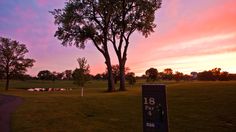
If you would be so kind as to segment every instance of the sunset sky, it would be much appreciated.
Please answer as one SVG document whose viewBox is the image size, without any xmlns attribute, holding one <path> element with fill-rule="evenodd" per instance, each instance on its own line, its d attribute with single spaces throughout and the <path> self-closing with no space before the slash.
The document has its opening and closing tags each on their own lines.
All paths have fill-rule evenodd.
<svg viewBox="0 0 236 132">
<path fill-rule="evenodd" d="M 138 32 L 132 35 L 128 52 L 127 66 L 138 75 L 144 74 L 147 69 L 151 67 L 157 68 L 159 72 L 166 68 L 171 68 L 175 71 L 179 71 L 188 74 L 193 71 L 198 71 L 209 70 L 219 66 L 223 71 L 227 71 L 236 74 L 236 0 L 163 0 L 162 6 L 156 13 L 155 23 L 158 25 L 154 32 L 147 39 Z M 76 58 L 81 57 L 86 57 L 90 66 L 92 74 L 101 73 L 105 71 L 105 66 L 104 59 L 100 52 L 96 50 L 92 43 L 88 43 L 84 50 L 78 49 L 74 47 L 63 47 L 60 43 L 54 36 L 56 29 L 53 16 L 49 12 L 56 8 L 63 8 L 65 0 L 0 0 L 0 36 L 10 38 L 25 44 L 30 52 L 26 56 L 36 60 L 34 67 L 28 70 L 28 74 L 35 75 L 41 70 L 46 70 L 61 72 L 68 69 L 74 70 L 78 66 Z M 117 64 L 116 54 L 112 54 L 112 63 Z M 111 48 L 110 52 L 114 52 Z"/>
</svg>

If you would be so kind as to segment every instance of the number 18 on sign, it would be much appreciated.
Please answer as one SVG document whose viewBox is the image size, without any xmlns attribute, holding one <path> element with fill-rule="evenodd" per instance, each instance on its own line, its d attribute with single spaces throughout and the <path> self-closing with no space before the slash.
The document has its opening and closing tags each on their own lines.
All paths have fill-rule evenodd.
<svg viewBox="0 0 236 132">
<path fill-rule="evenodd" d="M 145 84 L 147 85 L 142 85 L 142 96 L 143 114 L 143 132 L 168 132 L 168 122 L 167 113 L 166 94 L 165 85 L 155 84 Z"/>
</svg>

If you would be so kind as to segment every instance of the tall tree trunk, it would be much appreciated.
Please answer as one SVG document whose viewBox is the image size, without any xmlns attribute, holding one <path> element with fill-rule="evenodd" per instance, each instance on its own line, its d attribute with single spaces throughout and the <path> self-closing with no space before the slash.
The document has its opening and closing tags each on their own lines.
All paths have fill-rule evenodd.
<svg viewBox="0 0 236 132">
<path fill-rule="evenodd" d="M 9 68 L 7 64 L 6 73 L 6 81 L 5 90 L 8 91 L 9 87 L 9 78 L 10 80 L 9 73 Z"/>
<path fill-rule="evenodd" d="M 125 61 L 127 60 L 123 60 L 119 61 L 120 65 L 119 63 L 120 77 L 120 84 L 119 91 L 126 91 L 125 84 Z"/>
<path fill-rule="evenodd" d="M 120 67 L 120 86 L 119 91 L 125 91 L 126 90 L 125 85 L 125 72 L 124 67 Z"/>
<path fill-rule="evenodd" d="M 115 91 L 115 87 L 114 78 L 112 72 L 112 66 L 110 60 L 111 59 L 106 59 L 106 62 L 105 62 L 107 66 L 108 74 L 108 87 L 107 91 L 110 92 L 114 92 Z"/>
</svg>

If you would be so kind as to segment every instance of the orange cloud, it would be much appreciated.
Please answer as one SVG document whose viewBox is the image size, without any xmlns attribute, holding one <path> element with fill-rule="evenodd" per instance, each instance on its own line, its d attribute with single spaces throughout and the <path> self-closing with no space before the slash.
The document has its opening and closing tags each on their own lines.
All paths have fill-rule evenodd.
<svg viewBox="0 0 236 132">
<path fill-rule="evenodd" d="M 236 11 L 235 4 L 236 6 L 236 1 L 229 1 L 222 3 L 218 4 L 208 7 L 208 9 L 202 10 L 199 12 L 194 13 L 191 17 L 182 18 L 182 20 L 178 20 L 176 24 L 171 27 L 166 27 L 165 25 L 162 27 L 168 28 L 164 34 L 160 34 L 162 33 L 157 31 L 147 39 L 141 38 L 132 41 L 136 43 L 137 47 L 130 52 L 129 60 L 128 64 L 137 68 L 137 72 L 143 71 L 144 67 L 148 68 L 148 67 L 157 65 L 157 64 L 148 63 L 148 62 L 160 60 L 159 63 L 165 62 L 170 64 L 170 61 L 165 61 L 171 58 L 179 58 L 187 56 L 199 56 L 213 54 L 211 55 L 230 52 L 236 52 L 236 25 L 235 27 L 236 19 Z M 158 25 L 160 29 L 163 25 Z M 169 20 L 172 21 L 177 21 L 175 20 Z"/>
</svg>

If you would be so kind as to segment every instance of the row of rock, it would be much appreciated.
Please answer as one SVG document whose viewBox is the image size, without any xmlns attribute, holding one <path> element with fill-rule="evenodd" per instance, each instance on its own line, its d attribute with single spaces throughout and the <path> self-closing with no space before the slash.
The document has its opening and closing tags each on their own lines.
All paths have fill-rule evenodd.
<svg viewBox="0 0 236 132">
<path fill-rule="evenodd" d="M 47 91 L 70 91 L 73 89 L 71 88 L 30 88 L 26 90 L 31 92 L 35 91 L 39 92 L 42 91 L 40 92 Z"/>
</svg>

